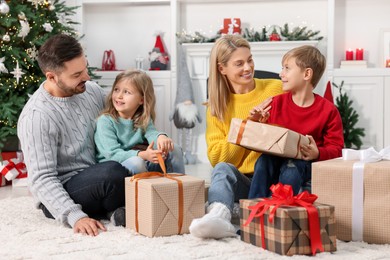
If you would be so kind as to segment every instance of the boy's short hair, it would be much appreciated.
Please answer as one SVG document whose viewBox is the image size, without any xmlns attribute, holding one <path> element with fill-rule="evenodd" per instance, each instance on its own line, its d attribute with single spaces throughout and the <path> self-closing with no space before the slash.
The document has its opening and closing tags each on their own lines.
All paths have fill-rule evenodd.
<svg viewBox="0 0 390 260">
<path fill-rule="evenodd" d="M 311 68 L 313 71 L 313 75 L 311 81 L 314 89 L 320 80 L 325 70 L 326 66 L 326 58 L 316 47 L 308 45 L 303 46 L 297 47 L 289 51 L 283 56 L 282 63 L 291 58 L 295 58 L 296 65 L 302 69 Z"/>
</svg>

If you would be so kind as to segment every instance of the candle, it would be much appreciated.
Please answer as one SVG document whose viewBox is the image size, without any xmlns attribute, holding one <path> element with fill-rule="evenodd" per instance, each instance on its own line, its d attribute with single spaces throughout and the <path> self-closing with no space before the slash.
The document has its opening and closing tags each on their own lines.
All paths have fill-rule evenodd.
<svg viewBox="0 0 390 260">
<path fill-rule="evenodd" d="M 349 48 L 346 52 L 346 60 L 353 60 L 353 51 L 350 49 Z"/>
<path fill-rule="evenodd" d="M 356 60 L 363 60 L 363 54 L 364 50 L 362 48 L 358 48 L 357 50 L 356 48 Z"/>
<path fill-rule="evenodd" d="M 390 59 L 387 59 L 386 62 L 385 66 L 386 64 L 386 68 L 390 68 Z"/>
</svg>

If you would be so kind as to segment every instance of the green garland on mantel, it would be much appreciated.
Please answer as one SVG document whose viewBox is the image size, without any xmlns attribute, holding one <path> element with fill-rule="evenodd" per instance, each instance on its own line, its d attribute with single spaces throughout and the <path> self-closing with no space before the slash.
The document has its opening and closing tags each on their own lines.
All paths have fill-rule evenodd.
<svg viewBox="0 0 390 260">
<path fill-rule="evenodd" d="M 308 30 L 306 26 L 302 27 L 294 27 L 291 31 L 290 29 L 287 22 L 283 27 L 277 26 L 276 25 L 269 28 L 273 28 L 270 34 L 268 29 L 264 26 L 260 32 L 252 29 L 245 28 L 242 36 L 250 42 L 272 41 L 275 37 L 271 37 L 276 35 L 281 37 L 276 37 L 282 41 L 297 41 L 322 40 L 323 38 L 322 36 L 318 36 L 321 31 L 316 31 Z M 182 32 L 177 32 L 176 35 L 180 44 L 185 43 L 207 43 L 214 42 L 222 36 L 219 30 L 216 35 L 212 37 L 207 37 L 196 31 L 194 34 L 189 34 L 184 31 Z"/>
</svg>

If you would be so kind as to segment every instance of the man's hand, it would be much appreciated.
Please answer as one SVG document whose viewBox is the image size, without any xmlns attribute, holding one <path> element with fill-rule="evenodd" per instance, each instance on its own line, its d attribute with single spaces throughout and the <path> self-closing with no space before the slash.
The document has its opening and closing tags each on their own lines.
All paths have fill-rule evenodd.
<svg viewBox="0 0 390 260">
<path fill-rule="evenodd" d="M 86 218 L 82 218 L 76 222 L 73 229 L 74 231 L 74 233 L 80 233 L 92 236 L 97 236 L 99 233 L 99 231 L 97 230 L 101 229 L 102 231 L 106 231 L 106 228 L 101 222 L 91 218 L 85 217 Z"/>
</svg>

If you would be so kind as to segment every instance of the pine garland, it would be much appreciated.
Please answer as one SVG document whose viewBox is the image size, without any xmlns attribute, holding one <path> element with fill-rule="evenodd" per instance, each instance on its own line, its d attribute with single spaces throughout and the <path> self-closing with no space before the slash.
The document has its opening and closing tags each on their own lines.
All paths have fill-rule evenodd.
<svg viewBox="0 0 390 260">
<path fill-rule="evenodd" d="M 344 81 L 342 81 L 339 87 L 336 83 L 332 83 L 339 91 L 339 95 L 336 99 L 336 106 L 338 109 L 341 116 L 343 126 L 344 142 L 346 148 L 351 148 L 356 147 L 356 149 L 360 149 L 363 143 L 361 138 L 365 136 L 365 132 L 364 128 L 357 128 L 356 125 L 359 120 L 359 116 L 354 108 L 352 107 L 353 101 L 349 99 L 349 98 L 346 92 L 343 92 L 343 87 Z"/>
<path fill-rule="evenodd" d="M 320 31 L 317 31 L 307 30 L 307 27 L 297 27 L 293 28 L 290 32 L 290 30 L 287 22 L 280 31 L 281 36 L 287 41 L 295 41 L 314 40 L 322 40 L 323 38 L 322 36 L 316 37 L 314 37 L 320 33 Z"/>
</svg>

